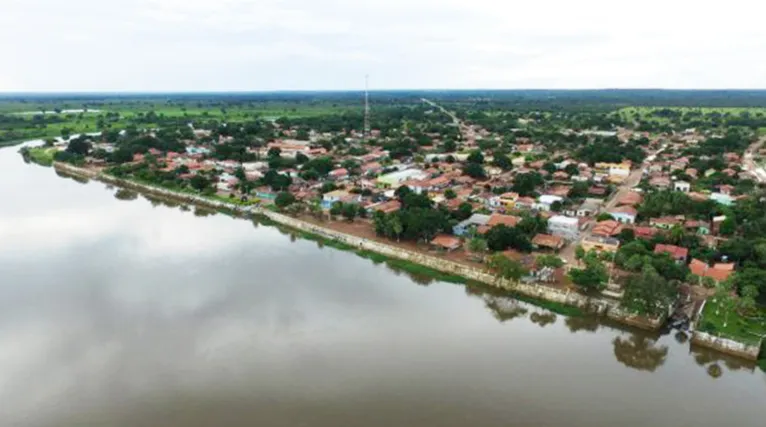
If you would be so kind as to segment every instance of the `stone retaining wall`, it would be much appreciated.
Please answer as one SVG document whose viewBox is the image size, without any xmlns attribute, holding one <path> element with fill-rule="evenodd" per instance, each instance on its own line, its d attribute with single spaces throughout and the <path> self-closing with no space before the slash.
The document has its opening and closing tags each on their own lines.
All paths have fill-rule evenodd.
<svg viewBox="0 0 766 427">
<path fill-rule="evenodd" d="M 264 216 L 277 223 L 282 225 L 343 243 L 356 248 L 415 263 L 443 272 L 460 276 L 475 281 L 530 297 L 579 308 L 602 315 L 619 322 L 644 329 L 657 330 L 662 326 L 664 318 L 649 319 L 628 313 L 622 310 L 616 301 L 590 297 L 574 292 L 565 291 L 541 285 L 520 283 L 498 278 L 484 270 L 437 257 L 400 248 L 364 238 L 343 233 L 282 214 L 254 206 L 246 207 L 220 201 L 213 200 L 197 195 L 181 193 L 158 187 L 119 178 L 90 170 L 56 162 L 54 166 L 73 173 L 97 179 L 107 183 L 141 192 L 169 198 L 216 209 L 223 208 L 242 214 L 255 214 Z"/>
<path fill-rule="evenodd" d="M 698 345 L 716 350 L 725 353 L 746 359 L 754 361 L 758 360 L 761 348 L 761 345 L 749 345 L 728 339 L 719 337 L 700 331 L 693 331 L 691 342 Z"/>
</svg>

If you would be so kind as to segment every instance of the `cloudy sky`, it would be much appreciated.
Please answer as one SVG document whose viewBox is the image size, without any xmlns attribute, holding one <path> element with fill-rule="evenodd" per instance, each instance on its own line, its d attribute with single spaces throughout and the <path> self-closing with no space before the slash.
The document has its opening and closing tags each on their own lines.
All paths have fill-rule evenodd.
<svg viewBox="0 0 766 427">
<path fill-rule="evenodd" d="M 358 89 L 369 72 L 372 88 L 612 88 L 616 87 L 713 88 L 766 88 L 766 26 L 762 23 L 766 4 L 757 0 L 730 0 L 723 2 L 682 0 L 644 0 L 638 3 L 603 0 L 539 0 L 523 2 L 504 0 L 8 0 L 0 0 L 0 91 L 168 91 Z"/>
</svg>

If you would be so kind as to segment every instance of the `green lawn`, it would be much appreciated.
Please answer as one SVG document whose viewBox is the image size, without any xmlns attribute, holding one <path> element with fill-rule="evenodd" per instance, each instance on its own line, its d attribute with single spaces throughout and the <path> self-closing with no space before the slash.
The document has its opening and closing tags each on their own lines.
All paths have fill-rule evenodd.
<svg viewBox="0 0 766 427">
<path fill-rule="evenodd" d="M 761 307 L 759 312 L 752 318 L 746 318 L 741 316 L 735 311 L 730 312 L 728 316 L 728 321 L 725 327 L 726 315 L 723 310 L 716 314 L 718 306 L 711 297 L 706 303 L 699 323 L 701 331 L 751 345 L 757 345 L 760 341 L 762 336 L 766 336 L 766 307 Z"/>
<path fill-rule="evenodd" d="M 34 162 L 46 166 L 51 166 L 54 160 L 54 156 L 57 150 L 54 148 L 39 147 L 29 148 L 29 158 Z"/>
</svg>

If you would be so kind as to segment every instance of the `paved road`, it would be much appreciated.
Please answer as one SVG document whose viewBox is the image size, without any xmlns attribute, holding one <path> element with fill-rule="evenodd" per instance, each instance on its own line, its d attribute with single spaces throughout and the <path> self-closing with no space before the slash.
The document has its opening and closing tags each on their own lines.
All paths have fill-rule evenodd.
<svg viewBox="0 0 766 427">
<path fill-rule="evenodd" d="M 620 199 L 634 189 L 641 180 L 644 171 L 666 147 L 664 144 L 660 149 L 649 155 L 646 158 L 638 168 L 632 171 L 626 180 L 625 180 L 605 203 L 602 208 L 602 211 L 606 211 L 615 207 Z M 576 248 L 584 238 L 592 236 L 592 228 L 596 222 L 595 217 L 591 217 L 580 235 L 579 239 L 568 244 L 558 255 L 571 265 L 576 262 L 575 255 Z"/>
<path fill-rule="evenodd" d="M 458 128 L 464 140 L 466 140 L 473 135 L 473 131 L 471 127 L 467 125 L 461 120 L 452 112 L 446 109 L 440 105 L 432 101 L 425 98 L 421 98 L 421 101 L 433 107 L 438 109 L 442 112 L 450 117 Z"/>
</svg>

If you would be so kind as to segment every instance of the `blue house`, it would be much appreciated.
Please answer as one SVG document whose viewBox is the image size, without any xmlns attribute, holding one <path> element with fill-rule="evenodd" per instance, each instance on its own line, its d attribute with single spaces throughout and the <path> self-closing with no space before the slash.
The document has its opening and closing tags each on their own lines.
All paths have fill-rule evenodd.
<svg viewBox="0 0 766 427">
<path fill-rule="evenodd" d="M 457 236 L 463 236 L 469 233 L 470 230 L 474 229 L 479 226 L 483 225 L 487 225 L 490 219 L 490 215 L 478 214 L 473 214 L 471 217 L 461 222 L 453 227 L 453 234 Z"/>
</svg>

